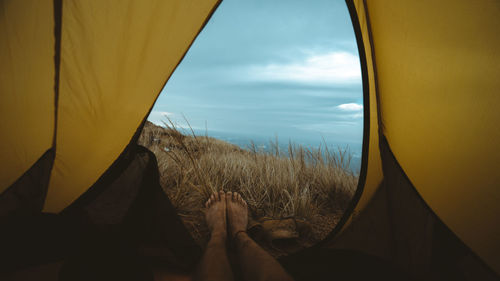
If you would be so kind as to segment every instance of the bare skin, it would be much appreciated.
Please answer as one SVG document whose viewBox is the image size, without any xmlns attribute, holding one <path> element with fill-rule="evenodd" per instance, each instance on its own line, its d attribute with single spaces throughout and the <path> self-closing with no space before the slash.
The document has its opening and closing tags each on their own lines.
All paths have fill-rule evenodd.
<svg viewBox="0 0 500 281">
<path fill-rule="evenodd" d="M 205 205 L 206 209 L 206 218 L 207 224 L 211 232 L 211 237 L 196 273 L 195 280 L 234 280 L 232 272 L 227 255 L 226 241 L 228 231 L 235 248 L 236 255 L 240 265 L 244 280 L 293 280 L 286 272 L 276 260 L 260 247 L 247 235 L 246 231 L 248 223 L 248 209 L 247 204 L 239 194 L 230 192 L 226 193 L 222 191 L 212 194 Z M 225 224 L 228 220 L 228 226 Z"/>
<path fill-rule="evenodd" d="M 207 224 L 211 232 L 211 236 L 206 248 L 195 276 L 195 280 L 233 280 L 233 276 L 227 255 L 226 241 L 227 239 L 226 212 L 226 206 L 225 193 L 222 191 L 212 194 L 210 198 L 205 204 L 206 210 L 205 216 Z"/>
<path fill-rule="evenodd" d="M 233 240 L 241 269 L 245 280 L 293 280 L 289 274 L 282 268 L 280 264 L 249 237 L 246 232 L 248 221 L 248 209 L 247 204 L 239 194 L 235 192 L 234 193 L 228 192 L 226 195 L 227 212 L 230 234 Z"/>
</svg>

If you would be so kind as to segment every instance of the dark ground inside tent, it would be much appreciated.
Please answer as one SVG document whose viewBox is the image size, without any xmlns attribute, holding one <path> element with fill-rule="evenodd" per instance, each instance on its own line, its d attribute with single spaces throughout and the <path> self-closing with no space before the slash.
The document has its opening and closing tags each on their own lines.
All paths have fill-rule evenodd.
<svg viewBox="0 0 500 281">
<path fill-rule="evenodd" d="M 205 136 L 199 137 L 187 136 L 176 130 L 162 128 L 148 122 L 143 130 L 139 143 L 156 154 L 160 175 L 160 183 L 187 229 L 201 248 L 205 248 L 210 234 L 205 222 L 204 203 L 214 190 L 238 191 L 249 205 L 249 233 L 255 241 L 275 257 L 283 256 L 311 246 L 325 238 L 339 221 L 353 194 L 357 183 L 357 176 L 350 172 L 349 163 L 342 163 L 338 156 L 324 157 L 324 152 L 318 153 L 298 147 L 292 148 L 293 157 L 260 151 L 245 150 L 226 142 Z"/>
</svg>

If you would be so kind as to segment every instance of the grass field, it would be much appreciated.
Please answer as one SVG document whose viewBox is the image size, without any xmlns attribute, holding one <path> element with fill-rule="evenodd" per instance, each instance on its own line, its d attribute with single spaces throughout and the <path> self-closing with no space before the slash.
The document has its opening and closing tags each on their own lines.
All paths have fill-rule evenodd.
<svg viewBox="0 0 500 281">
<path fill-rule="evenodd" d="M 350 154 L 346 151 L 340 150 L 332 152 L 326 149 L 310 149 L 290 143 L 287 151 L 281 151 L 277 142 L 271 142 L 271 148 L 266 151 L 251 146 L 247 149 L 207 136 L 197 136 L 192 132 L 181 132 L 174 126 L 160 127 L 148 122 L 143 130 L 139 143 L 154 152 L 158 160 L 162 186 L 187 228 L 198 243 L 202 245 L 207 242 L 208 234 L 204 219 L 204 203 L 212 192 L 219 190 L 239 192 L 249 205 L 250 211 L 250 233 L 259 244 L 276 256 L 283 255 L 311 245 L 323 239 L 337 223 L 353 194 L 358 180 L 356 175 L 349 170 Z"/>
</svg>

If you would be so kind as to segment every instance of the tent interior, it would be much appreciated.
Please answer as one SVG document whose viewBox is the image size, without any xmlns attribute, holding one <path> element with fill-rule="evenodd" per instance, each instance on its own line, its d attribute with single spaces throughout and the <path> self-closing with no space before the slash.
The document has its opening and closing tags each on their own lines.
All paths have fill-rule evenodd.
<svg viewBox="0 0 500 281">
<path fill-rule="evenodd" d="M 161 275 L 167 280 L 188 278 L 203 251 L 194 243 L 159 185 L 158 167 L 154 154 L 137 144 L 138 136 L 159 93 L 195 39 L 219 4 L 219 0 L 78 1 L 60 0 L 0 1 L 0 148 L 1 159 L 0 188 L 0 275 L 2 280 L 151 280 Z M 498 280 L 500 271 L 500 226 L 496 220 L 500 212 L 500 174 L 496 171 L 500 164 L 500 126 L 498 108 L 500 104 L 500 39 L 497 28 L 500 24 L 500 2 L 493 0 L 466 1 L 346 0 L 356 35 L 362 71 L 364 107 L 364 126 L 362 166 L 357 191 L 341 221 L 322 243 L 279 260 L 296 280 L 362 280 L 366 279 L 405 280 Z"/>
</svg>

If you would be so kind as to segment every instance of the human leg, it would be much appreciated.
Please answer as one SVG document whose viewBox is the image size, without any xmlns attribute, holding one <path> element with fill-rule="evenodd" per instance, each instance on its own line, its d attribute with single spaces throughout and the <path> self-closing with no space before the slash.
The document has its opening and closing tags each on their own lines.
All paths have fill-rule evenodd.
<svg viewBox="0 0 500 281">
<path fill-rule="evenodd" d="M 228 280 L 233 280 L 233 276 L 227 255 L 226 241 L 227 236 L 226 217 L 226 206 L 225 193 L 221 191 L 218 193 L 214 193 L 206 203 L 206 218 L 207 224 L 211 232 L 211 236 L 204 253 L 195 276 L 195 280 L 219 280 L 223 281 Z"/>
<path fill-rule="evenodd" d="M 246 230 L 248 222 L 248 209 L 247 204 L 239 194 L 235 192 L 234 193 L 228 192 L 226 195 L 226 204 L 229 227 L 229 232 L 236 252 L 243 276 L 247 280 L 293 280 L 290 275 L 286 272 L 278 262 L 258 245 L 247 235 Z"/>
</svg>

